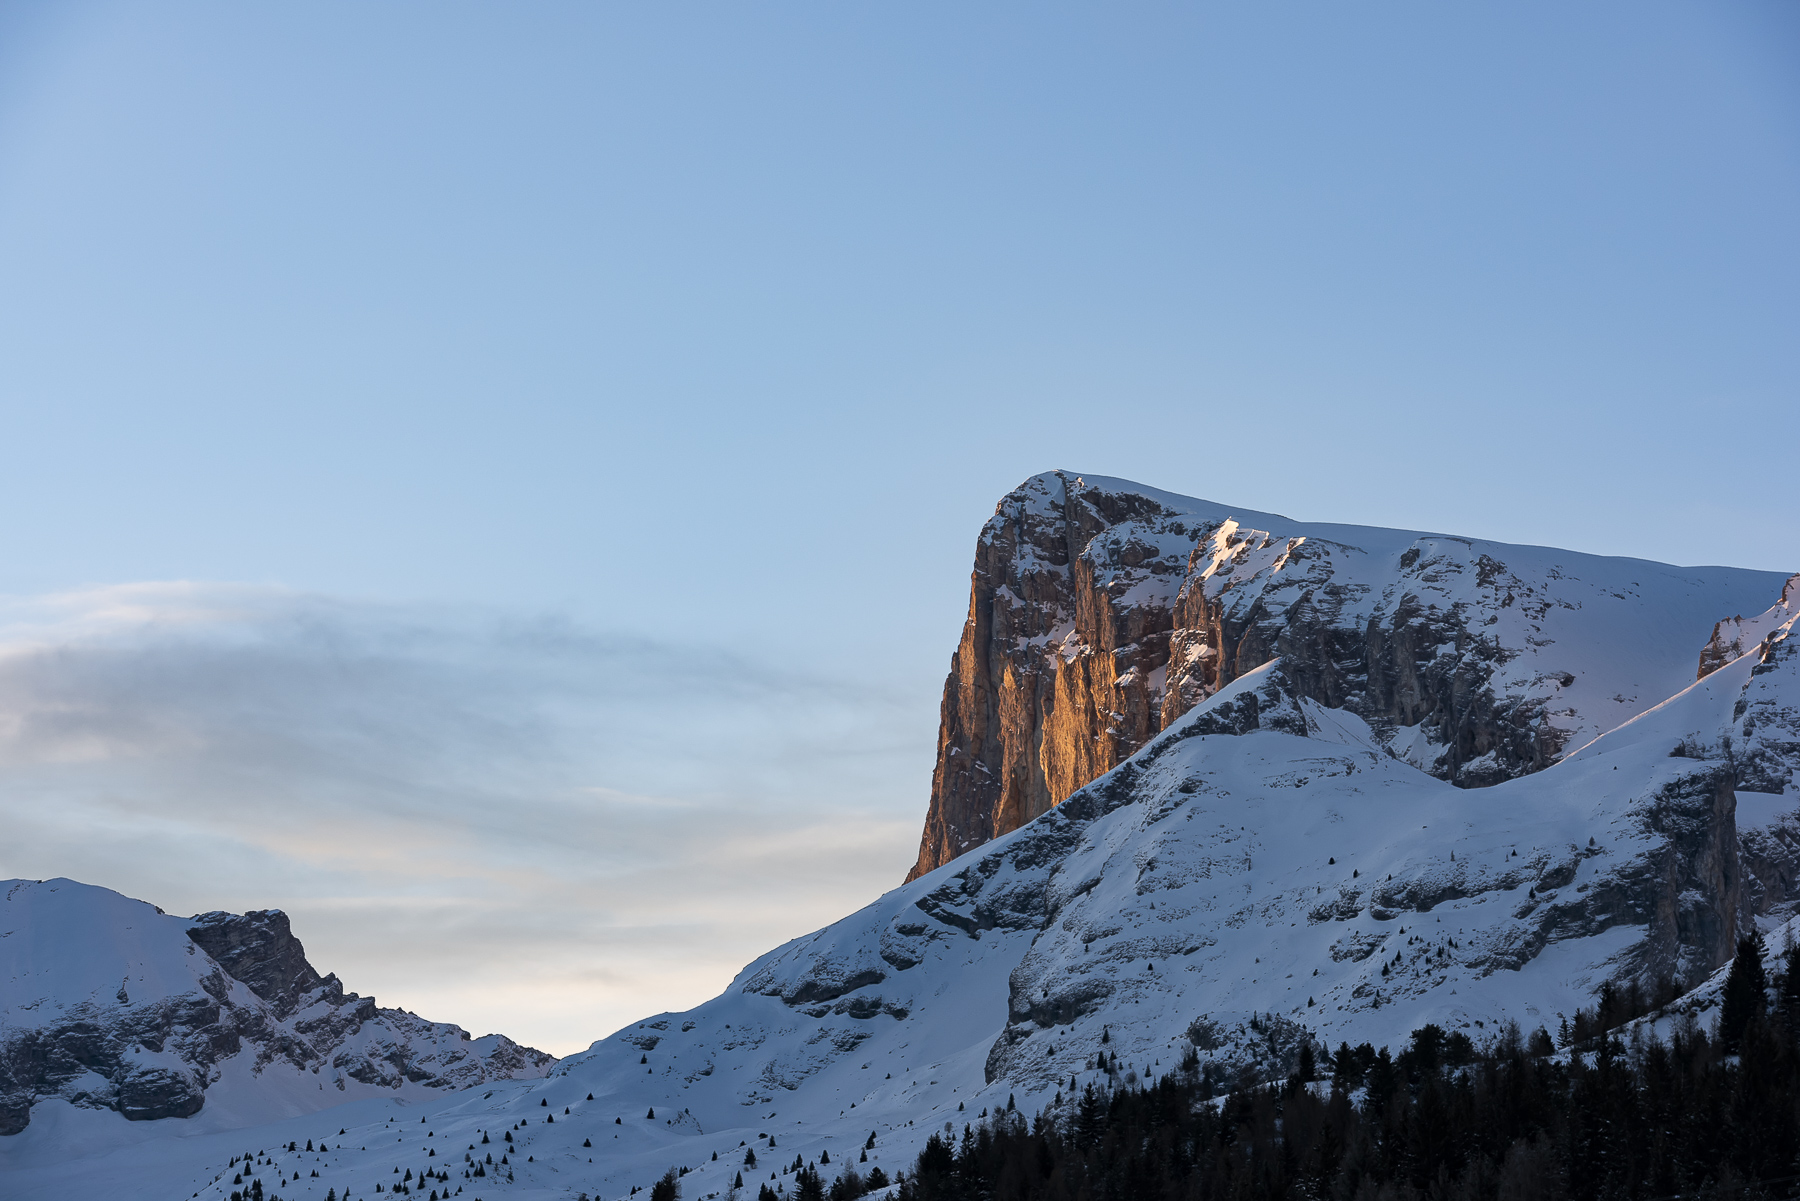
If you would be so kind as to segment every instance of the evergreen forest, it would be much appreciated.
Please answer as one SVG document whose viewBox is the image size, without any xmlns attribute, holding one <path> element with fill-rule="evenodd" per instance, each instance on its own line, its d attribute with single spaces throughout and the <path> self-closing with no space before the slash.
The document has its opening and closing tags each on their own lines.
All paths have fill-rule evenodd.
<svg viewBox="0 0 1800 1201">
<path fill-rule="evenodd" d="M 1744 1200 L 1800 1196 L 1800 950 L 1789 950 L 1773 984 L 1765 976 L 1762 941 L 1755 934 L 1741 940 L 1710 1030 L 1691 1011 L 1669 1023 L 1631 1023 L 1640 1005 L 1611 988 L 1557 1034 L 1508 1027 L 1482 1044 L 1430 1024 L 1415 1031 L 1400 1052 L 1342 1045 L 1332 1054 L 1306 1048 L 1289 1079 L 1272 1084 L 1243 1082 L 1217 1096 L 1194 1049 L 1178 1069 L 1143 1087 L 1082 1088 L 1031 1120 L 1010 1109 L 964 1127 L 960 1137 L 934 1134 L 895 1191 L 900 1201 L 1277 1201 L 1288 1198 L 1357 1201 L 1659 1201 L 1683 1198 Z"/>
</svg>

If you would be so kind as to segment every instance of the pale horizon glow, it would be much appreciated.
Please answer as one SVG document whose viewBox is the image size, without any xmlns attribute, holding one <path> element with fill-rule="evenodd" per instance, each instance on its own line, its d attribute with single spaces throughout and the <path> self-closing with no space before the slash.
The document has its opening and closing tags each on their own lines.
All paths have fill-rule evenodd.
<svg viewBox="0 0 1800 1201">
<path fill-rule="evenodd" d="M 380 1002 L 566 1054 L 651 1011 L 689 1007 L 718 992 L 749 959 L 878 896 L 910 866 L 912 786 L 929 723 L 887 695 L 742 659 L 720 648 L 663 646 L 591 636 L 562 622 L 527 624 L 486 613 L 379 609 L 267 589 L 161 584 L 99 589 L 0 610 L 0 787 L 8 830 L 0 877 L 31 867 L 115 889 L 178 913 L 282 907 L 316 967 Z M 663 729 L 678 693 L 685 722 Z"/>
</svg>

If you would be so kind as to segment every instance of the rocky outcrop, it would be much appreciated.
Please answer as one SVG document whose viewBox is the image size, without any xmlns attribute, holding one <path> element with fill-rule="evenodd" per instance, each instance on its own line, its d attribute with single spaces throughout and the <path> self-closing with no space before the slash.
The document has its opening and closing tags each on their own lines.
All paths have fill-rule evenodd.
<svg viewBox="0 0 1800 1201">
<path fill-rule="evenodd" d="M 459 1089 L 498 1079 L 542 1077 L 555 1058 L 496 1034 L 474 1039 L 458 1026 L 432 1022 L 345 991 L 335 976 L 317 974 L 279 909 L 180 919 L 107 890 L 63 880 L 0 883 L 0 1135 L 23 1131 L 36 1102 L 55 1096 L 77 1105 L 116 1110 L 131 1121 L 190 1116 L 202 1110 L 209 1088 L 231 1072 L 246 1082 L 285 1074 L 289 1095 L 316 1094 L 319 1108 L 352 1098 L 357 1087 Z M 296 1078 L 308 1086 L 295 1094 Z"/>
<path fill-rule="evenodd" d="M 278 1018 L 286 1018 L 300 1005 L 302 997 L 326 984 L 307 961 L 302 943 L 292 935 L 287 916 L 281 910 L 266 910 L 237 915 L 217 911 L 195 916 L 187 935 L 229 975 L 247 985 L 258 997 L 269 1003 Z"/>
<path fill-rule="evenodd" d="M 1800 812 L 1789 814 L 1766 826 L 1741 829 L 1739 833 L 1740 860 L 1744 878 L 1743 906 L 1757 916 L 1787 916 L 1792 902 L 1800 896 Z M 1796 798 L 1795 808 L 1800 811 L 1800 798 Z"/>
<path fill-rule="evenodd" d="M 1173 603 L 1195 534 L 1150 496 L 1069 488 L 1074 481 L 1060 474 L 1034 478 L 1002 502 L 978 541 L 968 617 L 945 684 L 930 812 L 918 862 L 909 879 L 1034 818 L 1125 759 L 1161 727 L 1162 675 L 1167 662 Z M 1129 524 L 1130 533 L 1108 537 Z"/>
<path fill-rule="evenodd" d="M 1643 881 L 1642 895 L 1654 903 L 1636 967 L 1640 976 L 1668 975 L 1690 987 L 1730 958 L 1744 917 L 1743 875 L 1735 818 L 1734 776 L 1728 769 L 1689 777 L 1661 790 L 1644 816 L 1649 831 L 1663 840 L 1658 852 L 1647 860 L 1651 870 Z"/>
<path fill-rule="evenodd" d="M 1639 981 L 1652 990 L 1691 987 L 1732 956 L 1737 935 L 1751 919 L 1745 909 L 1744 872 L 1735 823 L 1735 797 L 1728 769 L 1703 769 L 1665 783 L 1637 804 L 1631 816 L 1650 849 L 1615 863 L 1601 862 L 1580 889 L 1569 889 L 1583 859 L 1601 854 L 1599 848 L 1572 847 L 1562 861 L 1537 875 L 1530 898 L 1516 913 L 1521 922 L 1491 943 L 1478 962 L 1488 970 L 1516 970 L 1554 943 L 1594 937 L 1620 926 L 1639 928 L 1641 935 L 1612 963 L 1609 975 Z"/>
<path fill-rule="evenodd" d="M 1294 694 L 1357 714 L 1391 753 L 1459 787 L 1479 787 L 1529 774 L 1671 694 L 1691 678 L 1690 649 L 1722 610 L 1775 591 L 1780 575 L 1715 568 L 1690 569 L 1402 531 L 1298 523 L 1276 515 L 1241 511 L 1121 481 L 1053 472 L 1033 477 L 1003 499 L 977 541 L 969 610 L 942 696 L 937 759 L 921 847 L 909 880 L 1037 817 L 1126 759 L 1206 697 L 1278 656 Z"/>
<path fill-rule="evenodd" d="M 1696 679 L 1701 679 L 1747 653 L 1759 650 L 1767 637 L 1791 625 L 1800 611 L 1800 573 L 1789 578 L 1783 588 L 1779 601 L 1766 611 L 1747 619 L 1740 615 L 1719 620 L 1700 654 Z"/>
<path fill-rule="evenodd" d="M 203 1107 L 205 1071 L 220 1055 L 238 1051 L 240 1033 L 211 998 L 184 997 L 116 1011 L 81 1005 L 45 1027 L 0 1032 L 0 1134 L 16 1134 L 28 1124 L 31 1105 L 46 1095 L 60 1095 L 75 1104 L 115 1109 L 131 1120 L 192 1116 Z"/>
</svg>

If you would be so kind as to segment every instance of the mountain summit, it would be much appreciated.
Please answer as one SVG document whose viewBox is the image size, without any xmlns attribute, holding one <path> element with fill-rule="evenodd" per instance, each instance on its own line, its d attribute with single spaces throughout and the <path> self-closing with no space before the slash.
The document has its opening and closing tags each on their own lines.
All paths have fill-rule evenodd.
<svg viewBox="0 0 1800 1201">
<path fill-rule="evenodd" d="M 1415 531 L 1301 522 L 1170 493 L 1122 480 L 1056 470 L 1031 477 L 1001 500 L 977 539 L 968 616 L 944 687 L 936 767 L 913 879 L 1037 817 L 1128 758 L 1199 703 L 1278 656 L 1293 694 L 1360 717 L 1380 749 L 1459 787 L 1483 787 L 1529 774 L 1665 699 L 1694 679 L 1696 648 L 1713 629 L 1717 657 L 1756 630 L 1718 622 L 1720 615 L 1761 609 L 1783 587 L 1781 575 L 1729 568 L 1691 568 Z"/>
</svg>

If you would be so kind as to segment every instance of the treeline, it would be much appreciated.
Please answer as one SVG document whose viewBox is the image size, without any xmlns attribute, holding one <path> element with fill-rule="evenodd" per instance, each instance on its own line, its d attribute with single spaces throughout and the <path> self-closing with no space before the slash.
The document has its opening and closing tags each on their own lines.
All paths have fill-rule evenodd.
<svg viewBox="0 0 1800 1201">
<path fill-rule="evenodd" d="M 1713 1032 L 1690 1015 L 1678 1021 L 1666 1041 L 1635 1027 L 1628 1040 L 1617 1029 L 1642 1003 L 1611 989 L 1561 1035 L 1567 1052 L 1559 1055 L 1548 1030 L 1526 1037 L 1513 1025 L 1482 1045 L 1431 1025 L 1416 1030 L 1400 1053 L 1344 1045 L 1323 1060 L 1309 1053 L 1286 1083 L 1242 1087 L 1212 1099 L 1194 1053 L 1153 1087 L 1099 1091 L 1091 1086 L 1029 1122 L 1012 1112 L 965 1127 L 959 1140 L 934 1134 L 896 1190 L 898 1201 L 1198 1201 L 1306 1199 L 1361 1201 L 1654 1201 L 1677 1198 L 1750 1199 L 1800 1197 L 1800 951 L 1789 951 L 1772 990 L 1763 970 L 1761 939 L 1741 940 Z"/>
</svg>

